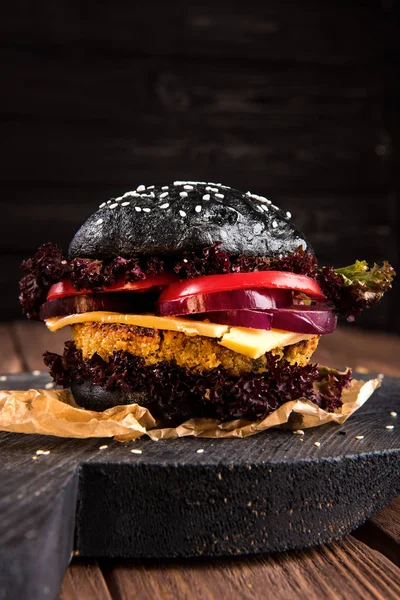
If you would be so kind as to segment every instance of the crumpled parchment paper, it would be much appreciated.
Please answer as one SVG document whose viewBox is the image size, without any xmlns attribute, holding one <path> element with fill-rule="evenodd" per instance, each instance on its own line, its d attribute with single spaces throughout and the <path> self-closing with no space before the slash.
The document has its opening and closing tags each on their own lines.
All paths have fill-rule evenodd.
<svg viewBox="0 0 400 600">
<path fill-rule="evenodd" d="M 380 386 L 381 376 L 366 382 L 353 379 L 350 386 L 343 391 L 342 400 L 343 406 L 334 413 L 326 412 L 304 397 L 286 403 L 263 419 L 255 421 L 237 420 L 221 423 L 212 419 L 191 419 L 176 427 L 157 429 L 155 420 L 147 409 L 136 404 L 119 406 L 98 412 L 81 409 L 76 405 L 70 390 L 54 390 L 32 389 L 24 391 L 0 390 L 0 430 L 23 433 L 32 433 L 70 438 L 111 437 L 118 441 L 134 440 L 146 434 L 153 440 L 190 436 L 213 438 L 242 438 L 279 426 L 295 430 L 318 426 L 331 422 L 342 424 L 359 408 L 366 402 L 376 388 Z"/>
</svg>

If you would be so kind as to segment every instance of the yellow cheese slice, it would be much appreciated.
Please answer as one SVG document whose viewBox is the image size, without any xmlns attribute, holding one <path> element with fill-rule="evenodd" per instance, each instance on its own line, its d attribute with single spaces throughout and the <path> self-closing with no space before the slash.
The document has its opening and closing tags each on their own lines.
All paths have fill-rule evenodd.
<svg viewBox="0 0 400 600">
<path fill-rule="evenodd" d="M 315 337 L 313 334 L 304 334 L 291 332 L 275 329 L 267 330 L 239 327 L 231 327 L 229 331 L 223 335 L 222 339 L 219 344 L 233 351 L 247 356 L 251 358 L 256 359 L 275 348 L 282 347 Z"/>
<path fill-rule="evenodd" d="M 86 322 L 97 322 L 107 324 L 115 323 L 120 324 L 133 325 L 148 328 L 181 332 L 189 336 L 204 336 L 218 339 L 221 345 L 237 353 L 256 359 L 275 348 L 289 345 L 313 338 L 314 334 L 302 334 L 275 329 L 265 330 L 230 326 L 176 317 L 159 317 L 151 314 L 143 315 L 125 314 L 102 311 L 84 313 L 52 318 L 45 321 L 50 331 L 56 331 L 66 326 Z"/>
<path fill-rule="evenodd" d="M 187 335 L 192 336 L 198 335 L 207 337 L 220 338 L 229 330 L 229 326 L 200 321 L 195 321 L 183 318 L 173 317 L 161 317 L 150 314 L 125 314 L 102 311 L 95 311 L 61 317 L 50 318 L 45 321 L 48 328 L 53 332 L 68 325 L 87 322 L 98 322 L 106 324 L 118 324 L 133 325 L 148 328 L 181 332 Z"/>
</svg>

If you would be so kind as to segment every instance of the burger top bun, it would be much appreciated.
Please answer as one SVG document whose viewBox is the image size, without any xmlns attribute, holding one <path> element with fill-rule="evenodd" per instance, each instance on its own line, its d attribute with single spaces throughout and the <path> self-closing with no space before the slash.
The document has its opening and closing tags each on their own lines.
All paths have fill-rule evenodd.
<svg viewBox="0 0 400 600">
<path fill-rule="evenodd" d="M 172 256 L 201 247 L 209 246 L 216 242 L 221 242 L 221 249 L 234 255 L 269 256 L 288 253 L 299 247 L 312 252 L 312 248 L 304 236 L 291 222 L 289 213 L 284 213 L 269 200 L 264 197 L 248 192 L 244 193 L 221 184 L 176 181 L 170 185 L 160 186 L 138 186 L 135 191 L 127 192 L 123 196 L 104 202 L 76 233 L 69 247 L 69 259 L 80 257 L 85 258 L 104 259 L 121 256 L 126 258 L 139 255 L 157 255 Z"/>
</svg>

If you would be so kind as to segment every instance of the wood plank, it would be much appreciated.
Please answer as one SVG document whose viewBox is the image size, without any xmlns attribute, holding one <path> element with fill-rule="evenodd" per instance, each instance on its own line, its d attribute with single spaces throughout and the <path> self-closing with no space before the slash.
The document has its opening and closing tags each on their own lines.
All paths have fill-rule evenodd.
<svg viewBox="0 0 400 600">
<path fill-rule="evenodd" d="M 228 600 L 236 598 L 263 600 L 318 599 L 336 600 L 340 598 L 358 598 L 380 600 L 397 600 L 400 594 L 400 570 L 385 557 L 349 536 L 343 540 L 329 546 L 322 546 L 308 550 L 280 554 L 275 556 L 225 560 L 219 559 L 201 562 L 143 564 L 125 563 L 103 563 L 103 569 L 106 580 L 113 597 L 119 600 L 130 600 L 134 588 L 136 600 L 151 600 L 155 598 L 180 598 L 202 600 Z"/>
<path fill-rule="evenodd" d="M 350 366 L 355 370 L 366 372 L 380 373 L 400 377 L 400 365 L 399 361 L 400 351 L 400 336 L 383 333 L 365 331 L 352 326 L 338 328 L 332 335 L 323 336 L 314 357 L 317 362 L 338 368 Z"/>
<path fill-rule="evenodd" d="M 0 324 L 0 374 L 11 373 L 15 373 L 23 370 L 23 362 L 17 352 L 14 338 L 13 337 L 12 325 Z"/>
<path fill-rule="evenodd" d="M 244 57 L 271 59 L 284 61 L 295 56 L 297 62 L 317 62 L 321 64 L 349 63 L 356 65 L 375 59 L 380 51 L 378 25 L 382 22 L 383 12 L 377 5 L 363 6 L 357 3 L 340 3 L 340 11 L 337 2 L 323 6 L 316 0 L 308 0 L 300 5 L 293 0 L 265 4 L 252 0 L 244 5 L 236 2 L 233 10 L 230 0 L 221 0 L 216 5 L 211 2 L 194 4 L 179 0 L 166 4 L 158 4 L 155 19 L 154 8 L 145 4 L 134 10 L 129 0 L 120 0 L 118 12 L 107 4 L 82 6 L 78 1 L 34 4 L 22 0 L 18 0 L 9 6 L 1 21 L 1 34 L 3 42 L 24 47 L 31 45 L 57 47 L 57 54 L 63 51 L 74 52 L 80 56 L 83 49 L 89 50 L 84 57 L 94 51 L 152 55 L 159 54 L 181 57 L 194 56 L 234 58 L 237 63 Z"/>
<path fill-rule="evenodd" d="M 374 516 L 371 520 L 371 522 L 391 536 L 396 543 L 400 545 L 400 498 L 397 498 L 387 507 Z"/>
<path fill-rule="evenodd" d="M 397 498 L 385 508 L 376 514 L 354 533 L 357 538 L 386 556 L 396 565 L 400 567 L 400 498 Z"/>
<path fill-rule="evenodd" d="M 337 124 L 298 131 L 270 131 L 261 138 L 254 134 L 255 123 L 252 127 L 244 116 L 239 119 L 218 117 L 210 124 L 204 123 L 202 130 L 195 128 L 181 118 L 173 118 L 174 126 L 166 126 L 171 121 L 162 114 L 155 117 L 143 115 L 141 124 L 152 121 L 152 126 L 136 124 L 129 130 L 123 132 L 104 126 L 94 128 L 90 123 L 55 123 L 46 127 L 38 121 L 31 123 L 3 123 L 2 128 L 4 137 L 8 140 L 4 180 L 15 186 L 20 181 L 28 181 L 35 185 L 46 178 L 51 182 L 61 184 L 72 176 L 81 185 L 89 185 L 94 180 L 131 190 L 132 183 L 142 179 L 153 182 L 155 167 L 161 181 L 168 181 L 184 177 L 203 180 L 219 174 L 218 179 L 235 186 L 235 172 L 245 171 L 253 189 L 257 188 L 268 170 L 269 194 L 279 189 L 294 192 L 297 188 L 307 192 L 310 188 L 350 193 L 358 190 L 387 191 L 388 178 L 382 176 L 382 158 L 375 153 L 365 151 L 365 147 L 377 147 L 380 143 L 376 128 L 371 123 L 359 136 L 349 138 L 350 121 L 343 127 Z M 241 130 L 234 124 L 242 121 L 249 125 Z M 182 140 L 182 130 L 186 130 L 186 137 Z"/>
<path fill-rule="evenodd" d="M 113 600 L 102 573 L 98 565 L 94 560 L 90 561 L 73 561 L 66 572 L 63 580 L 58 598 L 58 600 L 75 600 L 79 599 L 86 600 Z"/>
<path fill-rule="evenodd" d="M 33 435 L 29 436 L 14 435 L 1 432 L 0 456 L 1 469 L 0 510 L 2 517 L 0 521 L 1 552 L 0 559 L 0 587 L 5 598 L 21 598 L 29 596 L 30 600 L 41 600 L 46 597 L 54 598 L 58 591 L 73 548 L 74 518 L 78 478 L 76 470 L 76 463 L 62 447 L 65 442 L 54 438 Z M 54 450 L 54 439 L 57 446 L 55 453 L 48 456 L 46 462 L 32 459 L 37 449 L 51 446 Z"/>
<path fill-rule="evenodd" d="M 4 76 L 9 82 L 10 102 L 0 105 L 0 119 L 31 123 L 33 115 L 40 119 L 42 126 L 53 124 L 67 114 L 69 125 L 77 122 L 106 127 L 105 118 L 115 126 L 108 130 L 129 131 L 134 124 L 138 125 L 137 111 L 146 119 L 146 115 L 159 115 L 164 111 L 181 115 L 185 122 L 195 123 L 200 114 L 207 123 L 219 115 L 241 115 L 241 120 L 233 125 L 243 130 L 250 126 L 258 140 L 267 129 L 289 131 L 295 124 L 297 130 L 301 131 L 300 113 L 311 127 L 338 123 L 342 125 L 357 113 L 359 118 L 353 124 L 353 137 L 358 137 L 368 124 L 380 124 L 381 117 L 382 82 L 378 64 L 366 64 L 355 70 L 351 64 L 326 66 L 296 64 L 295 70 L 291 63 L 269 63 L 267 75 L 264 66 L 255 61 L 246 64 L 236 63 L 234 69 L 227 69 L 225 62 L 216 57 L 212 62 L 196 59 L 194 68 L 190 60 L 177 63 L 174 59 L 141 57 L 119 58 L 118 65 L 112 60 L 89 55 L 84 63 L 77 56 L 48 54 L 39 58 L 29 50 L 23 51 L 12 48 L 4 51 Z M 125 93 L 120 95 L 118 103 L 112 102 L 116 89 L 124 89 Z M 26 102 L 23 92 L 27 85 L 30 89 L 30 103 Z M 246 88 L 237 85 L 238 80 L 246 82 Z M 19 75 L 22 70 L 26 70 L 23 82 Z M 101 87 L 103 94 L 99 97 L 98 92 Z"/>
<path fill-rule="evenodd" d="M 4 177 L 18 188 L 21 181 L 79 182 L 82 186 L 96 181 L 108 185 L 128 185 L 141 173 L 151 179 L 156 171 L 161 179 L 182 178 L 182 173 L 198 174 L 201 181 L 210 170 L 234 185 L 235 172 L 245 172 L 252 184 L 264 182 L 267 169 L 269 190 L 358 190 L 383 190 L 389 183 L 390 148 L 384 134 L 381 65 L 369 64 L 355 71 L 351 65 L 317 68 L 309 65 L 273 64 L 267 68 L 256 61 L 228 68 L 220 59 L 177 63 L 174 59 L 138 57 L 119 59 L 117 68 L 114 60 L 90 56 L 83 63 L 78 56 L 53 54 L 37 57 L 30 49 L 25 52 L 12 50 L 6 57 L 8 89 L 7 103 L 1 105 L 3 137 L 8 140 Z M 27 87 L 31 90 L 29 104 L 24 93 Z M 115 90 L 124 90 L 115 103 Z M 245 85 L 237 86 L 238 79 Z"/>
<path fill-rule="evenodd" d="M 46 326 L 41 322 L 28 322 L 20 321 L 12 324 L 12 328 L 17 339 L 27 366 L 28 370 L 47 370 L 43 363 L 43 352 L 48 351 L 59 353 L 63 353 L 64 342 L 71 338 L 69 330 L 61 330 L 53 334 L 47 330 Z"/>
</svg>

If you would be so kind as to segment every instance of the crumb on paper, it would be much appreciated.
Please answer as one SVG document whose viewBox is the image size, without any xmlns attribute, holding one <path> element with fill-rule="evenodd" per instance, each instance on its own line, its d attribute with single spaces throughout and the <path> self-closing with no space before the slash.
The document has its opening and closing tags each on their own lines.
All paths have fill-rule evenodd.
<svg viewBox="0 0 400 600">
<path fill-rule="evenodd" d="M 386 425 L 385 429 L 386 428 L 388 430 L 392 430 L 394 429 L 394 425 Z"/>
<path fill-rule="evenodd" d="M 391 417 L 397 417 L 397 412 L 393 411 L 391 411 L 390 414 Z"/>
<path fill-rule="evenodd" d="M 0 381 L 4 382 L 5 381 L 7 380 L 7 376 L 6 375 L 2 375 L 1 377 L 0 375 Z"/>
<path fill-rule="evenodd" d="M 142 450 L 138 449 L 131 449 L 131 453 L 136 454 L 142 454 Z"/>
<path fill-rule="evenodd" d="M 315 443 L 314 441 L 314 446 L 319 447 L 321 446 L 321 443 L 317 441 Z"/>
<path fill-rule="evenodd" d="M 108 445 L 101 445 L 99 448 L 99 450 L 104 450 L 108 448 Z"/>
<path fill-rule="evenodd" d="M 36 377 L 41 375 L 39 374 L 41 373 L 40 370 L 33 370 L 32 373 L 32 375 Z"/>
<path fill-rule="evenodd" d="M 367 374 L 369 373 L 369 369 L 367 367 L 360 365 L 355 367 L 354 371 L 363 374 Z"/>
<path fill-rule="evenodd" d="M 204 453 L 204 449 L 201 448 L 196 451 L 198 454 L 203 453 Z"/>
<path fill-rule="evenodd" d="M 36 460 L 39 458 L 36 456 L 32 456 L 32 460 Z"/>
<path fill-rule="evenodd" d="M 49 382 L 45 384 L 45 389 L 49 390 L 53 389 L 55 384 L 53 383 L 55 382 Z"/>
<path fill-rule="evenodd" d="M 48 455 L 50 454 L 50 450 L 44 450 L 38 449 L 40 450 L 36 450 L 36 455 Z"/>
<path fill-rule="evenodd" d="M 304 431 L 300 429 L 293 431 L 294 434 L 300 435 L 304 435 Z"/>
<path fill-rule="evenodd" d="M 364 439 L 364 435 L 356 435 L 355 438 L 356 440 L 360 440 Z"/>
</svg>

